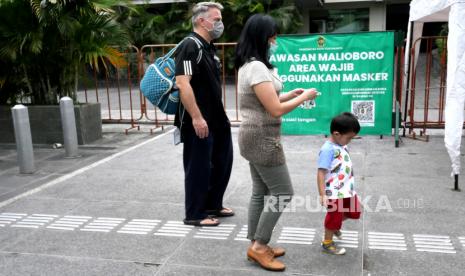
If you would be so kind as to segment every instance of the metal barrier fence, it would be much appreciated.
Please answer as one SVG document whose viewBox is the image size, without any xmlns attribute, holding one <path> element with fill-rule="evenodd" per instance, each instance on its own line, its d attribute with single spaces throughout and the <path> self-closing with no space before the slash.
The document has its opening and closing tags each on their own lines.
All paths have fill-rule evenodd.
<svg viewBox="0 0 465 276">
<path fill-rule="evenodd" d="M 426 135 L 426 129 L 437 128 L 444 128 L 445 123 L 444 116 L 446 89 L 447 63 L 447 37 L 443 36 L 433 36 L 431 37 L 421 37 L 414 41 L 413 46 L 409 51 L 410 60 L 409 73 L 406 77 L 406 85 L 404 95 L 405 100 L 403 103 L 404 119 L 404 137 L 407 128 L 410 136 L 416 137 L 415 128 L 420 129 L 420 136 Z M 425 46 L 424 52 L 420 52 L 420 43 Z"/>
<path fill-rule="evenodd" d="M 139 82 L 146 68 L 154 59 L 163 55 L 176 45 L 173 44 L 158 44 L 154 45 L 146 45 L 140 48 L 132 46 L 122 51 L 127 61 L 127 68 L 121 68 L 109 67 L 99 73 L 94 70 L 89 70 L 83 73 L 77 94 L 79 102 L 100 102 L 102 107 L 102 119 L 104 123 L 127 123 L 131 125 L 125 132 L 135 128 L 140 129 L 140 124 L 153 124 L 152 130 L 173 122 L 174 116 L 165 115 L 144 98 L 139 88 Z M 421 128 L 420 136 L 426 134 L 426 128 L 444 128 L 445 91 L 446 85 L 446 47 L 447 37 L 421 37 L 413 43 L 413 47 L 409 50 L 411 63 L 406 82 L 404 80 L 403 66 L 404 62 L 404 47 L 396 47 L 395 72 L 395 92 L 393 97 L 394 107 L 396 97 L 403 114 L 402 123 L 404 137 L 407 128 L 410 135 L 415 136 L 414 128 Z M 237 72 L 232 69 L 232 53 L 237 43 L 216 43 L 222 66 L 223 105 L 232 123 L 240 123 L 239 102 L 239 97 L 237 89 Z M 421 43 L 427 43 L 425 52 L 417 54 L 414 48 Z M 442 44 L 444 48 L 434 48 L 435 44 Z"/>
<path fill-rule="evenodd" d="M 156 58 L 162 56 L 170 50 L 176 44 L 158 44 L 154 45 L 145 45 L 139 49 L 134 46 L 121 50 L 127 62 L 127 67 L 123 68 L 109 67 L 103 69 L 99 72 L 90 69 L 83 73 L 77 94 L 77 98 L 79 102 L 97 102 L 101 104 L 102 112 L 102 121 L 105 123 L 129 123 L 131 126 L 125 130 L 127 132 L 132 129 L 140 129 L 140 124 L 153 124 L 151 131 L 164 125 L 173 123 L 174 117 L 173 115 L 168 116 L 163 113 L 146 100 L 140 91 L 139 84 L 145 70 Z M 237 75 L 235 70 L 230 70 L 232 62 L 228 58 L 234 51 L 236 43 L 215 43 L 222 65 L 222 76 L 221 74 L 223 93 L 222 98 L 225 109 L 230 120 L 234 123 L 240 122 L 238 102 L 238 95 L 236 86 L 237 80 Z M 228 77 L 227 73 L 230 71 L 232 71 Z"/>
</svg>

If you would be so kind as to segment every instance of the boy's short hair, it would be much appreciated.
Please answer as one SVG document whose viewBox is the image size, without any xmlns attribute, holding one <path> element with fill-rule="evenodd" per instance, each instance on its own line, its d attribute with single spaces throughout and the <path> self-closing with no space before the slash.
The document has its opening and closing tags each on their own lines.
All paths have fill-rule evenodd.
<svg viewBox="0 0 465 276">
<path fill-rule="evenodd" d="M 332 119 L 330 127 L 330 130 L 331 134 L 335 132 L 339 132 L 340 134 L 344 134 L 352 132 L 356 134 L 360 131 L 360 125 L 357 119 L 352 113 L 348 112 L 343 112 Z"/>
</svg>

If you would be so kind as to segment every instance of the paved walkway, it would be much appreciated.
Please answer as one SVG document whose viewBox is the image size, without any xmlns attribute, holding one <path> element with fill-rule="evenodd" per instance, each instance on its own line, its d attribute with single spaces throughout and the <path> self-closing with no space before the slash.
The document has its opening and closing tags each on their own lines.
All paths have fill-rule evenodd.
<svg viewBox="0 0 465 276">
<path fill-rule="evenodd" d="M 27 192 L 3 194 L 0 205 L 0 274 L 5 275 L 263 275 L 269 274 L 246 260 L 245 251 L 248 243 L 245 239 L 247 206 L 251 188 L 247 162 L 239 156 L 237 144 L 237 129 L 233 129 L 235 156 L 232 177 L 225 198 L 225 205 L 235 209 L 237 216 L 223 219 L 220 227 L 207 229 L 182 225 L 183 201 L 182 146 L 172 146 L 171 132 L 155 136 L 133 134 L 112 144 L 110 139 L 99 147 L 114 147 L 110 150 L 95 148 L 82 149 L 84 158 L 72 161 L 75 167 L 68 165 L 61 155 L 50 156 L 45 153 L 38 166 L 38 173 L 31 176 L 18 176 L 11 165 L 15 150 L 0 151 L 2 164 L 10 160 L 10 167 L 0 173 L 0 190 L 8 180 L 8 187 L 25 184 L 19 180 L 37 177 L 45 180 L 22 188 Z M 463 260 L 465 256 L 465 194 L 451 191 L 450 164 L 441 136 L 430 137 L 429 142 L 404 139 L 400 148 L 394 148 L 394 138 L 364 137 L 352 142 L 351 150 L 359 195 L 366 206 L 361 221 L 350 221 L 345 224 L 343 241 L 338 241 L 347 248 L 347 256 L 325 256 L 319 249 L 324 215 L 316 201 L 316 160 L 319 148 L 326 138 L 319 136 L 285 136 L 283 142 L 296 195 L 287 213 L 283 214 L 273 236 L 272 244 L 279 244 L 288 250 L 283 260 L 287 265 L 286 275 L 461 275 L 465 268 Z M 37 149 L 38 156 L 50 149 Z M 87 155 L 94 156 L 85 161 Z M 99 150 L 107 153 L 96 154 Z"/>
</svg>

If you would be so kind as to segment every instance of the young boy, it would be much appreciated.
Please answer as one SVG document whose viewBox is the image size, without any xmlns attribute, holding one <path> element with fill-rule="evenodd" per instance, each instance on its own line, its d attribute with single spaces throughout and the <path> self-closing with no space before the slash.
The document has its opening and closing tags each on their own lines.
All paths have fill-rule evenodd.
<svg viewBox="0 0 465 276">
<path fill-rule="evenodd" d="M 345 254 L 345 249 L 337 246 L 333 241 L 333 235 L 341 239 L 342 235 L 340 230 L 343 222 L 346 218 L 359 219 L 360 215 L 360 205 L 354 189 L 354 179 L 351 159 L 346 146 L 357 134 L 360 130 L 360 126 L 358 121 L 354 115 L 348 112 L 345 112 L 332 119 L 330 127 L 330 137 L 321 148 L 319 155 L 318 164 L 317 182 L 320 198 L 320 203 L 327 208 L 327 213 L 324 224 L 325 232 L 322 248 L 324 252 L 336 255 L 341 255 Z"/>
</svg>

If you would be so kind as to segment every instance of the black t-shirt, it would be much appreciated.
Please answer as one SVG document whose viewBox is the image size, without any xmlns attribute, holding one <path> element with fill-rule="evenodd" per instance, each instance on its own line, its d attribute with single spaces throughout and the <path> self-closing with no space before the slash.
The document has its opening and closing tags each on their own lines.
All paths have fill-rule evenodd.
<svg viewBox="0 0 465 276">
<path fill-rule="evenodd" d="M 194 32 L 189 35 L 194 36 L 201 42 L 201 52 L 199 55 L 199 47 L 193 39 L 185 39 L 177 49 L 175 55 L 175 61 L 176 65 L 175 72 L 175 76 L 183 75 L 187 75 L 191 76 L 190 84 L 191 84 L 197 104 L 203 117 L 207 122 L 209 129 L 213 130 L 229 126 L 229 121 L 224 110 L 222 100 L 222 92 L 220 76 L 220 59 L 215 55 L 216 49 L 212 43 L 208 43 L 199 35 Z M 186 110 L 183 116 L 183 122 L 182 129 L 187 128 L 192 128 L 192 118 Z M 180 115 L 178 111 L 175 118 L 175 126 L 180 127 Z"/>
</svg>

